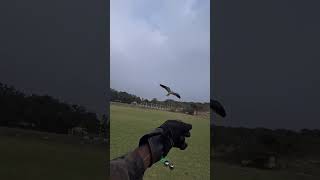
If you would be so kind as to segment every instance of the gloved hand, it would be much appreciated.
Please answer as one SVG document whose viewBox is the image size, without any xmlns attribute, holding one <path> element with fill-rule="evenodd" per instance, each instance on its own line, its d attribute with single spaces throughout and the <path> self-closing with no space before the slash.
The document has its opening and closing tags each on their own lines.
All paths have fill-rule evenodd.
<svg viewBox="0 0 320 180">
<path fill-rule="evenodd" d="M 147 135 L 142 136 L 139 142 L 139 146 L 143 145 L 148 144 L 150 149 L 151 155 L 151 162 L 150 166 L 160 160 L 162 156 L 165 157 L 173 146 L 180 149 L 183 150 L 187 148 L 187 144 L 185 141 L 185 137 L 190 137 L 190 132 L 188 132 L 192 129 L 192 125 L 190 124 L 185 123 L 179 120 L 167 120 L 167 121 L 150 133 L 146 134 Z"/>
</svg>

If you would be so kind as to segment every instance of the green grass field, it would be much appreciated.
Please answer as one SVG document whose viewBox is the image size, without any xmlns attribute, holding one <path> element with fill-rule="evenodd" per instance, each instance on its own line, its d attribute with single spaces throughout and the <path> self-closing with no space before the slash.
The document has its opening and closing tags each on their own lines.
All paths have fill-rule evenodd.
<svg viewBox="0 0 320 180">
<path fill-rule="evenodd" d="M 110 155 L 111 159 L 127 153 L 137 147 L 139 139 L 141 136 L 159 126 L 167 119 L 179 119 L 192 124 L 193 128 L 191 132 L 191 138 L 187 139 L 188 147 L 185 151 L 183 151 L 173 148 L 168 155 L 168 159 L 172 161 L 175 165 L 175 170 L 171 171 L 159 163 L 154 164 L 151 168 L 147 170 L 145 175 L 144 180 L 198 180 L 210 180 L 210 123 L 208 118 L 186 115 L 179 113 L 175 113 L 163 111 L 146 109 L 112 104 L 110 111 L 111 120 L 110 127 Z"/>
<path fill-rule="evenodd" d="M 298 171 L 275 170 L 263 170 L 259 169 L 236 166 L 235 166 L 220 162 L 212 162 L 212 168 L 213 172 L 211 172 L 213 179 L 222 180 L 227 180 L 231 179 L 240 180 L 316 180 L 320 179 L 319 176 L 318 176 L 302 173 Z"/>
<path fill-rule="evenodd" d="M 76 143 L 63 142 L 61 141 L 64 137 L 60 135 L 58 139 L 46 134 L 44 135 L 50 139 L 45 140 L 40 138 L 42 133 L 35 132 L 35 134 L 30 137 L 24 135 L 18 136 L 11 136 L 0 134 L 0 179 L 7 180 L 70 180 L 74 179 L 81 180 L 103 180 L 107 179 L 107 148 L 93 145 L 83 145 Z M 21 130 L 14 130 L 15 132 L 19 132 Z"/>
</svg>

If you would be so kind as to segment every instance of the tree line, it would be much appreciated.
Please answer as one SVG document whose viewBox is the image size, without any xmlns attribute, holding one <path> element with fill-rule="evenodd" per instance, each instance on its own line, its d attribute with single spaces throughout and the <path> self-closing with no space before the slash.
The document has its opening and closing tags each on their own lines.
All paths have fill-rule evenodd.
<svg viewBox="0 0 320 180">
<path fill-rule="evenodd" d="M 28 95 L 17 90 L 12 86 L 0 83 L 0 126 L 13 127 L 20 127 L 42 131 L 67 134 L 68 130 L 74 127 L 79 127 L 86 128 L 89 133 L 96 133 L 94 134 L 104 133 L 107 131 L 109 122 L 106 115 L 103 116 L 101 120 L 99 120 L 96 114 L 87 110 L 86 108 L 80 105 L 66 103 L 48 95 L 38 95 L 34 94 Z"/>
<path fill-rule="evenodd" d="M 123 91 L 118 91 L 114 89 L 111 89 L 110 92 L 111 92 L 111 96 L 110 100 L 113 102 L 118 102 L 130 104 L 134 103 L 141 104 L 151 103 L 155 105 L 166 107 L 170 109 L 170 111 L 181 112 L 192 114 L 195 112 L 209 112 L 210 110 L 210 106 L 209 102 L 202 103 L 200 102 L 184 102 L 176 101 L 171 99 L 167 99 L 163 101 L 159 101 L 158 99 L 154 98 L 150 100 L 149 99 L 140 97 Z"/>
</svg>

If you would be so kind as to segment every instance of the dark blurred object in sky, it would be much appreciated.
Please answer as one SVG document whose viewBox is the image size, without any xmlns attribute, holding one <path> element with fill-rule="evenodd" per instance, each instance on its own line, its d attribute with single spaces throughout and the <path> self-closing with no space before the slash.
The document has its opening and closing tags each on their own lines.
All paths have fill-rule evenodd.
<svg viewBox="0 0 320 180">
<path fill-rule="evenodd" d="M 220 103 L 217 101 L 213 99 L 210 99 L 210 106 L 212 110 L 221 116 L 224 117 L 226 116 L 226 112 L 224 108 L 221 103 Z"/>
</svg>

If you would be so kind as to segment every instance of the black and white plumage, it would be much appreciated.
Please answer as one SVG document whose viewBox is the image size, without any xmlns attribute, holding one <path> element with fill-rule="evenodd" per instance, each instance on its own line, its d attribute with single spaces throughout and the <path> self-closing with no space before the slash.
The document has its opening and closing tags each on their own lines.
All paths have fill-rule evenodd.
<svg viewBox="0 0 320 180">
<path fill-rule="evenodd" d="M 210 99 L 210 105 L 211 109 L 221 116 L 224 117 L 226 116 L 226 112 L 224 108 L 221 103 L 220 103 L 217 101 L 213 99 Z"/>
<path fill-rule="evenodd" d="M 164 85 L 160 84 L 160 86 L 166 90 L 168 92 L 166 96 L 173 95 L 179 98 L 180 100 L 181 97 L 178 93 L 171 91 L 172 90 L 168 87 Z"/>
</svg>

